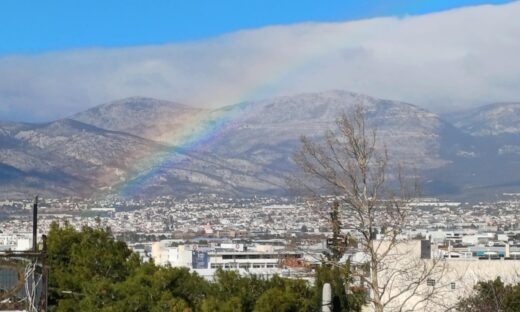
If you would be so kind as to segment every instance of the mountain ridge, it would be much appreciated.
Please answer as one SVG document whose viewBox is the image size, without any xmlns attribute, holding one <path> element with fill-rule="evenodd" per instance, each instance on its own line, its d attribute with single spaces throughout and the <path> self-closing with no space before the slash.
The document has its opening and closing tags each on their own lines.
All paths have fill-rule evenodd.
<svg viewBox="0 0 520 312">
<path fill-rule="evenodd" d="M 517 125 L 520 120 L 520 102 L 500 102 L 498 103 L 493 103 L 444 116 L 453 123 L 453 124 L 469 134 L 480 136 L 491 136 L 503 134 L 520 134 L 520 126 Z"/>
<path fill-rule="evenodd" d="M 324 132 L 333 128 L 337 117 L 358 103 L 365 106 L 369 123 L 377 126 L 379 137 L 395 158 L 417 167 L 425 173 L 425 188 L 429 195 L 452 196 L 465 196 L 487 187 L 493 192 L 520 186 L 514 174 L 520 155 L 520 149 L 515 142 L 519 137 L 514 133 L 486 138 L 467 131 L 464 126 L 457 127 L 441 116 L 409 103 L 387 100 L 341 90 L 307 93 L 242 103 L 213 110 L 190 108 L 183 104 L 140 97 L 134 97 L 103 104 L 62 120 L 37 125 L 0 122 L 0 171 L 13 178 L 0 180 L 1 193 L 14 193 L 17 187 L 21 190 L 33 190 L 50 184 L 49 193 L 61 196 L 105 194 L 124 185 L 131 185 L 135 196 L 172 194 L 183 195 L 192 193 L 207 192 L 246 196 L 257 194 L 286 194 L 285 179 L 295 168 L 291 158 L 299 146 L 299 139 L 302 134 L 319 141 Z M 184 142 L 184 132 L 188 133 L 189 144 L 177 144 Z M 149 174 L 132 174 L 140 171 Z"/>
</svg>

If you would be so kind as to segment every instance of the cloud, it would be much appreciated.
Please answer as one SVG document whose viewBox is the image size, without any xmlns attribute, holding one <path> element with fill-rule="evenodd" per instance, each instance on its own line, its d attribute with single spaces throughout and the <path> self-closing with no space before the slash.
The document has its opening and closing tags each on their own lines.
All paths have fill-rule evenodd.
<svg viewBox="0 0 520 312">
<path fill-rule="evenodd" d="M 287 26 L 276 26 L 234 33 L 198 42 L 169 45 L 125 48 L 77 50 L 27 56 L 11 56 L 0 58 L 0 119 L 33 120 L 47 120 L 66 116 L 98 104 L 134 95 L 149 96 L 204 107 L 218 107 L 242 101 L 287 94 L 335 89 L 344 89 L 374 96 L 407 101 L 435 111 L 449 111 L 499 101 L 520 100 L 520 1 L 505 5 L 473 7 L 426 15 L 402 18 L 383 18 L 341 23 L 310 23 Z"/>
</svg>

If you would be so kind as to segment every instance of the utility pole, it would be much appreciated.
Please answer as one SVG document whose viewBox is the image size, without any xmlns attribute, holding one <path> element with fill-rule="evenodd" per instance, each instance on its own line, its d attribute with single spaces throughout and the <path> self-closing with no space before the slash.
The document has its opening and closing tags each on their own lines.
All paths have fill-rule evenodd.
<svg viewBox="0 0 520 312">
<path fill-rule="evenodd" d="M 18 276 L 12 289 L 9 289 L 9 284 L 6 285 L 8 292 L 2 295 L 2 299 L 0 302 L 0 310 L 7 310 L 11 311 L 13 307 L 20 311 L 24 305 L 24 311 L 33 312 L 47 312 L 48 288 L 48 277 L 49 269 L 47 263 L 47 242 L 45 234 L 42 237 L 42 247 L 40 251 L 38 247 L 37 226 L 38 195 L 34 198 L 33 211 L 33 227 L 32 238 L 33 242 L 32 249 L 23 251 L 0 251 L 0 261 L 4 267 L 18 271 Z"/>
<path fill-rule="evenodd" d="M 33 248 L 32 248 L 34 252 L 37 252 L 38 247 L 37 244 L 37 219 L 38 211 L 37 213 L 38 207 L 38 196 L 36 196 L 34 201 L 33 208 L 33 227 L 32 232 Z"/>
</svg>

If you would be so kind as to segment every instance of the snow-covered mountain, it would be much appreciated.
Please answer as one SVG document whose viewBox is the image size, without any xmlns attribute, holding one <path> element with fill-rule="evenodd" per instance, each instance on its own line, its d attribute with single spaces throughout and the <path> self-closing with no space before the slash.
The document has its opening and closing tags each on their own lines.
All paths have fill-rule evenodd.
<svg viewBox="0 0 520 312">
<path fill-rule="evenodd" d="M 238 121 L 226 130 L 220 145 L 215 146 L 215 150 L 220 154 L 228 156 L 233 153 L 248 154 L 252 157 L 260 152 L 269 154 L 272 149 L 280 150 L 286 160 L 294 152 L 298 145 L 300 136 L 304 135 L 310 137 L 319 138 L 326 131 L 334 128 L 336 120 L 341 113 L 348 112 L 353 105 L 360 104 L 365 106 L 370 123 L 377 128 L 380 142 L 385 145 L 396 157 L 415 163 L 420 163 L 421 167 L 435 168 L 442 165 L 447 161 L 440 158 L 440 132 L 449 126 L 432 113 L 415 106 L 402 102 L 382 100 L 367 96 L 344 91 L 331 91 L 327 92 L 302 94 L 294 96 L 288 96 L 238 105 L 225 109 L 240 110 Z"/>
<path fill-rule="evenodd" d="M 378 129 L 378 141 L 387 147 L 393 160 L 423 170 L 426 193 L 459 196 L 476 194 L 480 196 L 519 187 L 520 182 L 514 173 L 520 171 L 520 150 L 508 139 L 491 139 L 466 130 L 479 124 L 480 120 L 462 125 L 462 119 L 455 122 L 459 129 L 433 113 L 407 103 L 380 99 L 344 91 L 316 92 L 241 103 L 212 111 L 192 108 L 181 104 L 146 98 L 130 98 L 98 106 L 66 119 L 39 125 L 11 123 L 0 123 L 0 195 L 23 195 L 28 192 L 46 193 L 50 195 L 97 195 L 125 189 L 129 195 L 148 196 L 163 194 L 185 195 L 190 193 L 205 192 L 245 195 L 286 192 L 286 176 L 295 169 L 291 159 L 299 144 L 299 138 L 303 135 L 319 140 L 325 131 L 333 129 L 336 118 L 355 104 L 366 106 L 369 122 Z"/>
<path fill-rule="evenodd" d="M 2 174 L 0 180 L 0 192 L 3 197 L 12 196 L 27 196 L 27 192 L 59 196 L 68 195 L 88 195 L 102 188 L 112 185 L 119 179 L 124 179 L 127 173 L 135 168 L 140 159 L 161 151 L 164 147 L 154 142 L 121 132 L 110 131 L 69 119 L 63 119 L 51 123 L 34 125 L 9 123 L 0 124 L 0 170 Z"/>
<path fill-rule="evenodd" d="M 203 109 L 195 108 L 184 105 L 178 103 L 142 97 L 131 97 L 98 106 L 70 117 L 70 118 L 105 129 L 124 132 L 152 140 L 171 143 L 170 138 L 175 135 L 172 133 L 175 129 L 184 128 L 186 124 L 194 124 L 207 111 Z"/>
<path fill-rule="evenodd" d="M 483 106 L 478 108 L 446 115 L 446 118 L 452 122 L 456 126 L 468 133 L 478 136 L 488 136 L 504 134 L 520 134 L 520 102 L 512 102 L 508 103 L 496 103 Z"/>
<path fill-rule="evenodd" d="M 380 139 L 395 157 L 396 161 L 405 162 L 423 169 L 439 168 L 451 161 L 441 157 L 441 135 L 446 132 L 458 130 L 443 122 L 437 115 L 406 103 L 384 100 L 344 91 L 330 91 L 274 98 L 261 101 L 241 103 L 210 112 L 198 110 L 195 118 L 173 112 L 168 115 L 162 102 L 142 98 L 147 104 L 139 113 L 134 113 L 140 105 L 132 99 L 105 105 L 75 116 L 99 116 L 90 112 L 104 111 L 103 120 L 112 120 L 106 127 L 123 132 L 131 127 L 132 133 L 161 141 L 171 136 L 172 132 L 189 130 L 195 133 L 202 132 L 200 139 L 197 135 L 189 139 L 195 141 L 196 149 L 183 150 L 182 142 L 177 150 L 190 155 L 190 160 L 167 162 L 169 166 L 155 170 L 154 176 L 141 183 L 142 192 L 149 194 L 166 190 L 175 192 L 171 185 L 194 192 L 207 191 L 248 194 L 269 192 L 278 193 L 286 188 L 285 179 L 294 168 L 291 158 L 299 145 L 301 135 L 318 138 L 328 130 L 334 128 L 334 123 L 338 116 L 357 103 L 366 106 L 370 120 L 378 129 Z M 115 105 L 128 108 L 137 118 L 127 118 L 120 109 L 115 111 L 103 109 Z M 154 128 L 156 137 L 150 136 L 147 127 L 154 124 L 152 116 L 159 116 L 163 126 Z M 195 121 L 179 127 L 178 118 Z M 180 142 L 169 142 L 174 145 Z"/>
</svg>

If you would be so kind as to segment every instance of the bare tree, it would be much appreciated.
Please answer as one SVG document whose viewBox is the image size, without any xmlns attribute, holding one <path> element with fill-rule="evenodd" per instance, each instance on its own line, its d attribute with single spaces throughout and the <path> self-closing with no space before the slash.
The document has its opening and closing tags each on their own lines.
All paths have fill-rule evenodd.
<svg viewBox="0 0 520 312">
<path fill-rule="evenodd" d="M 402 166 L 389 160 L 389 153 L 384 145 L 378 144 L 375 128 L 369 126 L 364 105 L 356 105 L 349 114 L 341 114 L 336 123 L 336 130 L 326 132 L 324 139 L 317 141 L 302 137 L 300 150 L 295 154 L 294 160 L 301 169 L 301 175 L 294 180 L 300 187 L 315 194 L 331 194 L 340 202 L 342 211 L 349 221 L 349 227 L 354 229 L 358 238 L 358 244 L 367 255 L 368 274 L 359 273 L 359 277 L 370 291 L 370 303 L 377 312 L 394 310 L 405 311 L 407 307 L 418 308 L 417 304 L 424 306 L 425 301 L 437 298 L 431 288 L 426 288 L 427 279 L 435 275 L 442 274 L 443 268 L 440 261 L 426 261 L 405 260 L 409 251 L 399 247 L 399 236 L 406 224 L 409 213 L 408 202 L 418 191 L 417 174 L 406 172 Z M 376 229 L 380 231 L 384 239 L 375 240 Z"/>
</svg>

